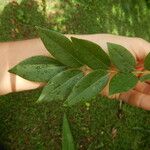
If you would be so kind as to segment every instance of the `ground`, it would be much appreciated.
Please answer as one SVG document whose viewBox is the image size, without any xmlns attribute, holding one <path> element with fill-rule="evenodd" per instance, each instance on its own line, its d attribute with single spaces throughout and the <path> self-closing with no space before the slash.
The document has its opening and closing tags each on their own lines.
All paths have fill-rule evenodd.
<svg viewBox="0 0 150 150">
<path fill-rule="evenodd" d="M 150 148 L 150 112 L 125 104 L 122 105 L 122 109 L 119 109 L 119 101 L 113 100 L 103 97 L 98 97 L 87 103 L 83 103 L 72 107 L 68 110 L 62 107 L 62 102 L 55 102 L 39 104 L 35 104 L 35 102 L 39 96 L 42 88 L 36 90 L 14 93 L 3 96 L 0 96 L 0 143 L 5 147 L 9 149 L 22 150 L 26 149 L 31 150 L 57 150 L 61 149 L 61 137 L 63 112 L 66 112 L 68 117 L 75 142 L 78 149 L 85 150 L 100 150 L 149 150 Z M 88 0 L 47 0 L 49 1 L 42 0 L 37 1 L 29 0 L 14 0 L 13 2 L 0 0 L 0 9 L 1 13 L 0 20 L 0 41 L 6 41 L 24 39 L 37 37 L 38 35 L 34 27 L 36 25 L 43 26 L 65 33 L 101 33 L 101 32 L 132 36 L 141 37 L 149 41 L 150 39 L 150 29 L 149 24 L 150 14 L 149 12 L 150 4 L 148 0 L 144 1 L 140 0 L 134 4 L 133 1 L 129 0 L 122 2 L 119 0 L 116 4 L 115 0 Z"/>
</svg>

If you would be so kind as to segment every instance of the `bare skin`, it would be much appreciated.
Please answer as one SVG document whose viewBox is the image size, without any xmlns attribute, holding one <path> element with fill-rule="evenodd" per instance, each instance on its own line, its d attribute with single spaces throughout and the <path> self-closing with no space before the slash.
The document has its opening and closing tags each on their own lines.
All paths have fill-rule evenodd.
<svg viewBox="0 0 150 150">
<path fill-rule="evenodd" d="M 13 42 L 0 43 L 0 62 L 1 60 L 0 67 L 0 95 L 4 95 L 9 93 L 39 88 L 45 85 L 44 83 L 34 82 L 26 80 L 16 75 L 9 73 L 8 70 L 23 60 L 32 56 L 39 55 L 51 56 L 50 55 L 48 51 L 47 51 L 42 42 L 40 39 L 33 39 L 29 40 Z M 119 36 L 108 34 L 94 34 L 92 35 L 66 35 L 66 37 L 70 38 L 71 36 L 92 41 L 98 44 L 99 45 L 107 52 L 107 42 L 111 42 L 114 43 L 119 44 L 127 48 L 133 55 L 136 59 L 138 65 L 141 66 L 143 65 L 143 61 L 145 57 L 150 51 L 150 43 L 140 38 L 135 38 Z M 109 98 L 115 98 L 123 101 L 135 106 L 142 108 L 146 110 L 150 110 L 150 84 L 148 83 L 143 83 L 139 82 L 134 89 L 124 93 L 115 95 Z M 103 90 L 101 94 L 109 97 L 108 94 L 108 87 Z"/>
</svg>

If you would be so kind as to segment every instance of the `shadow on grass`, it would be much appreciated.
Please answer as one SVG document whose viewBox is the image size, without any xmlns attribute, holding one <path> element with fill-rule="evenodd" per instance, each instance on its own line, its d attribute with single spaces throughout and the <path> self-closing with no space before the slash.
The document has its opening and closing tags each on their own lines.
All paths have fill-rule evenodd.
<svg viewBox="0 0 150 150">
<path fill-rule="evenodd" d="M 23 1 L 19 4 L 16 2 L 11 2 L 6 5 L 0 16 L 0 41 L 9 41 L 23 39 L 27 39 L 37 37 L 37 33 L 35 29 L 35 26 L 41 26 L 50 27 L 50 23 L 48 23 L 45 12 L 46 10 L 46 2 L 43 0 L 43 4 L 42 2 L 37 3 L 37 1 L 33 0 L 21 0 Z"/>
</svg>

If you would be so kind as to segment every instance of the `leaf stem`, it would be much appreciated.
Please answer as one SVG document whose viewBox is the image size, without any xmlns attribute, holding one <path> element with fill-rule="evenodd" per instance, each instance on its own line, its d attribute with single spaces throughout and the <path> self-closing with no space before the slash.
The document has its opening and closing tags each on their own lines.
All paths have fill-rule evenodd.
<svg viewBox="0 0 150 150">
<path fill-rule="evenodd" d="M 138 74 L 146 74 L 150 73 L 150 71 L 148 70 L 141 71 L 137 70 L 135 70 L 131 73 Z M 119 72 L 119 70 L 106 70 L 111 73 L 115 73 Z"/>
<path fill-rule="evenodd" d="M 134 71 L 133 72 L 133 73 L 138 74 L 145 74 L 150 73 L 150 71 L 146 70 L 142 71 L 136 70 Z"/>
<path fill-rule="evenodd" d="M 150 70 L 142 70 L 144 71 L 139 70 L 135 70 L 131 72 L 137 75 L 140 74 L 150 74 Z M 92 71 L 92 69 L 85 65 L 81 67 L 80 70 L 82 71 L 86 74 L 87 74 Z M 115 68 L 111 68 L 107 70 L 102 69 L 100 70 L 108 71 L 110 73 L 114 73 L 114 74 L 119 72 L 120 71 Z"/>
</svg>

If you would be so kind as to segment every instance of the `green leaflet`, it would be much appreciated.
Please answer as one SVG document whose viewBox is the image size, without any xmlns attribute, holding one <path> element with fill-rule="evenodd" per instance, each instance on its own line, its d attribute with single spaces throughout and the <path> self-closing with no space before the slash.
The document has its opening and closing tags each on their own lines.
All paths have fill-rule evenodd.
<svg viewBox="0 0 150 150">
<path fill-rule="evenodd" d="M 93 69 L 108 69 L 110 66 L 110 60 L 108 56 L 102 49 L 100 46 L 92 42 L 85 40 L 79 39 L 72 37 L 71 38 L 71 39 L 73 43 L 76 48 L 76 53 L 77 57 L 82 63 L 87 65 L 88 66 Z"/>
<path fill-rule="evenodd" d="M 144 68 L 148 70 L 150 70 L 150 52 L 146 57 L 144 61 Z"/>
<path fill-rule="evenodd" d="M 11 73 L 13 73 L 18 75 L 25 79 L 37 82 L 46 82 L 55 75 L 60 72 L 64 70 L 66 67 L 56 60 L 52 58 L 45 56 L 33 56 L 35 57 L 31 57 L 27 59 L 26 59 L 15 66 L 8 71 Z"/>
<path fill-rule="evenodd" d="M 45 46 L 50 53 L 52 55 L 58 60 L 62 63 L 68 66 L 77 68 L 82 66 L 82 65 L 77 59 L 74 52 L 75 51 L 71 41 L 63 35 L 57 32 L 50 30 L 39 27 L 37 27 L 40 37 L 42 40 Z"/>
<path fill-rule="evenodd" d="M 150 74 L 148 74 L 141 76 L 140 79 L 141 82 L 150 81 Z"/>
<path fill-rule="evenodd" d="M 113 76 L 109 84 L 109 93 L 110 95 L 123 92 L 126 92 L 134 87 L 138 81 L 138 79 L 134 74 L 130 73 L 117 73 L 117 74 Z"/>
<path fill-rule="evenodd" d="M 70 128 L 67 118 L 66 114 L 64 114 L 63 121 L 63 127 L 62 142 L 62 150 L 75 150 L 75 147 L 73 138 Z"/>
<path fill-rule="evenodd" d="M 134 69 L 136 65 L 136 62 L 132 54 L 125 48 L 120 45 L 115 44 L 111 43 L 108 43 L 108 47 L 110 58 L 113 64 L 122 72 L 132 72 Z"/>
<path fill-rule="evenodd" d="M 66 70 L 68 71 L 64 71 L 58 74 L 51 79 L 50 80 L 47 85 L 48 86 L 45 86 L 38 100 L 38 102 L 43 101 L 49 101 L 58 100 L 62 100 L 68 96 L 71 91 L 73 87 L 78 81 L 79 80 L 83 77 L 83 73 L 81 71 L 77 70 Z"/>
<path fill-rule="evenodd" d="M 86 76 L 81 79 L 74 87 L 71 93 L 65 102 L 64 105 L 69 106 L 73 105 L 79 102 L 89 100 L 96 96 L 106 85 L 108 81 L 109 77 L 107 71 L 100 70 L 96 70 L 90 73 Z"/>
</svg>

